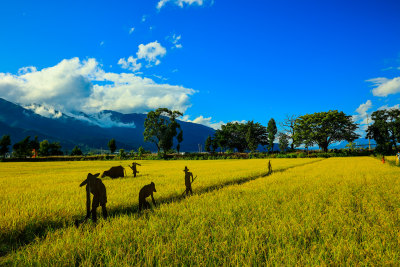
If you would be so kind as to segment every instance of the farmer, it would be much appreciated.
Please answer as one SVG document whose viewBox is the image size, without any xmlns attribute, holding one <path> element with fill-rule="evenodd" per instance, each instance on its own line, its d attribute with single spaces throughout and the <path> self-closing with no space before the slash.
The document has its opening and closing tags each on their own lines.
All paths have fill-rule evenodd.
<svg viewBox="0 0 400 267">
<path fill-rule="evenodd" d="M 132 169 L 134 176 L 135 178 L 136 176 L 136 174 L 140 172 L 138 170 L 137 172 L 137 167 L 135 166 L 139 165 L 137 166 L 141 166 L 141 164 L 134 162 L 133 161 L 132 166 L 127 165 Z"/>
<path fill-rule="evenodd" d="M 268 168 L 268 175 L 272 173 L 272 166 L 270 161 L 269 159 Z"/>
<path fill-rule="evenodd" d="M 91 213 L 93 222 L 97 222 L 97 215 L 96 210 L 99 205 L 102 207 L 102 214 L 105 220 L 107 218 L 107 214 L 106 205 L 107 201 L 106 190 L 105 186 L 101 180 L 97 177 L 101 174 L 99 173 L 93 175 L 89 173 L 86 180 L 83 181 L 80 185 L 80 187 L 86 185 L 86 198 L 87 214 L 85 220 L 89 218 Z M 93 194 L 92 209 L 90 209 L 90 194 Z"/>
<path fill-rule="evenodd" d="M 382 160 L 382 163 L 385 163 L 385 159 L 383 154 L 382 158 L 381 162 Z"/>
<path fill-rule="evenodd" d="M 193 180 L 193 176 L 192 172 L 189 172 L 189 170 L 186 165 L 184 170 L 183 170 L 185 173 L 185 181 L 186 191 L 186 195 L 190 194 L 189 193 L 189 191 L 192 195 L 193 194 L 191 186 L 191 182 L 192 183 L 194 179 Z M 192 181 L 190 181 L 190 178 L 192 178 Z"/>
<path fill-rule="evenodd" d="M 396 155 L 396 165 L 399 165 L 400 161 L 400 152 L 398 151 Z"/>
</svg>

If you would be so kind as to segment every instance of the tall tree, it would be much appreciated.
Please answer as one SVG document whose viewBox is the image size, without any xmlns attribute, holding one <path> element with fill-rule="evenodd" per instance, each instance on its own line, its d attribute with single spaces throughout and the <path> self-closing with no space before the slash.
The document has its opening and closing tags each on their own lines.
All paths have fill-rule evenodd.
<svg viewBox="0 0 400 267">
<path fill-rule="evenodd" d="M 208 136 L 205 142 L 205 149 L 207 152 L 211 152 L 212 148 L 211 149 L 212 145 L 212 137 L 210 136 Z"/>
<path fill-rule="evenodd" d="M 143 134 L 145 141 L 154 143 L 156 146 L 159 153 L 162 149 L 164 154 L 173 147 L 173 140 L 178 134 L 179 138 L 178 143 L 183 140 L 183 134 L 179 133 L 179 136 L 177 131 L 182 132 L 180 125 L 176 120 L 176 118 L 183 115 L 180 111 L 172 111 L 166 108 L 159 108 L 156 110 L 148 113 L 144 123 L 145 129 Z"/>
<path fill-rule="evenodd" d="M 336 110 L 331 111 L 314 113 L 313 114 L 309 114 L 298 117 L 295 124 L 295 140 L 296 144 L 305 144 L 308 146 L 316 143 L 323 151 L 327 152 L 330 144 L 344 140 L 349 142 L 353 141 L 359 137 L 355 132 L 357 128 L 357 124 L 353 122 L 352 117 Z"/>
<path fill-rule="evenodd" d="M 108 145 L 109 148 L 112 155 L 114 152 L 115 152 L 117 147 L 116 146 L 116 142 L 114 138 L 111 138 L 113 139 L 109 140 Z"/>
<path fill-rule="evenodd" d="M 285 152 L 287 150 L 289 143 L 289 137 L 286 133 L 280 132 L 278 133 L 279 143 L 279 147 L 280 151 Z"/>
<path fill-rule="evenodd" d="M 372 113 L 371 117 L 374 123 L 368 126 L 367 133 L 367 137 L 371 138 L 375 140 L 377 144 L 376 151 L 383 153 L 392 153 L 393 147 L 397 150 L 398 149 L 397 144 L 400 140 L 400 110 L 396 109 L 389 109 L 387 110 L 379 110 Z"/>
<path fill-rule="evenodd" d="M 291 150 L 294 150 L 295 144 L 294 136 L 295 134 L 294 130 L 295 126 L 295 122 L 298 117 L 297 115 L 286 115 L 286 116 L 283 122 L 281 123 L 280 124 L 286 133 L 285 133 L 288 139 L 291 139 L 291 144 L 290 142 Z"/>
<path fill-rule="evenodd" d="M 11 140 L 9 135 L 3 135 L 0 141 L 0 155 L 2 155 L 4 159 L 7 152 L 8 153 L 9 152 L 9 148 L 8 148 L 11 144 Z"/>
<path fill-rule="evenodd" d="M 277 133 L 277 128 L 275 120 L 272 118 L 271 118 L 268 123 L 267 127 L 268 139 L 268 151 L 273 151 L 273 148 L 274 144 L 275 136 Z"/>
</svg>

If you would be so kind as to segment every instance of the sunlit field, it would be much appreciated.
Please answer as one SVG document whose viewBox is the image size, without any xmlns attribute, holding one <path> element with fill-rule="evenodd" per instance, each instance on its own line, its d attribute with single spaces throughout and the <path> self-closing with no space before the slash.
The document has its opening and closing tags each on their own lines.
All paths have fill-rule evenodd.
<svg viewBox="0 0 400 267">
<path fill-rule="evenodd" d="M 108 265 L 112 266 L 131 265 L 193 265 L 328 264 L 396 264 L 400 261 L 399 168 L 370 157 L 353 158 L 307 159 L 271 159 L 274 174 L 266 176 L 268 160 L 175 161 L 140 161 L 139 174 L 135 179 L 127 167 L 128 177 L 113 180 L 109 178 L 102 179 L 107 188 L 109 220 L 99 219 L 97 225 L 89 222 L 77 228 L 73 224 L 74 220 L 85 217 L 85 190 L 79 186 L 89 172 L 96 173 L 115 165 L 127 166 L 131 161 L 54 162 L 40 163 L 2 163 L 0 181 L 1 264 L 19 265 Z M 157 191 L 154 195 L 158 206 L 138 214 L 138 193 L 141 187 L 151 182 L 155 182 Z M 193 185 L 194 196 L 183 198 L 179 197 L 185 189 L 183 169 L 186 165 L 197 177 Z"/>
</svg>

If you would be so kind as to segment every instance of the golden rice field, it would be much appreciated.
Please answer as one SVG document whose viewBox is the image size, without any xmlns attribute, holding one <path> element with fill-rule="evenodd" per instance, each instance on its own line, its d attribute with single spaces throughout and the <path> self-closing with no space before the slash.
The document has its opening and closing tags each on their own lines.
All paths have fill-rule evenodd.
<svg viewBox="0 0 400 267">
<path fill-rule="evenodd" d="M 378 160 L 371 157 L 353 158 L 305 159 L 271 159 L 274 174 L 266 176 L 268 160 L 162 161 L 141 161 L 139 176 L 112 180 L 107 178 L 103 181 L 107 188 L 109 220 L 100 219 L 97 224 L 87 223 L 77 228 L 73 224 L 74 220 L 85 216 L 85 191 L 78 186 L 85 178 L 88 172 L 96 173 L 115 165 L 127 166 L 130 161 L 55 162 L 37 163 L 0 163 L 0 235 L 1 247 L 0 265 L 48 265 L 119 266 L 142 265 L 321 265 L 329 264 L 396 265 L 400 262 L 400 196 L 399 169 L 391 164 L 383 164 Z M 155 209 L 137 213 L 139 188 L 152 181 L 156 184 L 155 198 L 159 205 Z M 187 198 L 179 198 L 184 189 L 184 165 L 198 177 L 193 185 L 195 195 Z"/>
</svg>

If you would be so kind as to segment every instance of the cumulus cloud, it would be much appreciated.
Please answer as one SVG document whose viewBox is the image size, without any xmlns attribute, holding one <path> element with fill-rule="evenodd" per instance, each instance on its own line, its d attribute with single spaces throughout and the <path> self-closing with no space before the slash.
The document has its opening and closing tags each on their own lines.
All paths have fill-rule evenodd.
<svg viewBox="0 0 400 267">
<path fill-rule="evenodd" d="M 142 66 L 141 63 L 137 63 L 137 59 L 133 58 L 133 56 L 130 56 L 126 61 L 125 58 L 123 58 L 119 59 L 118 64 L 121 65 L 121 68 L 130 70 L 133 72 L 140 70 Z"/>
<path fill-rule="evenodd" d="M 166 49 L 157 41 L 153 42 L 152 42 L 145 45 L 141 44 L 138 47 L 137 58 L 146 60 L 150 65 L 154 63 L 154 64 L 159 66 L 160 62 L 159 58 L 165 56 L 166 52 Z"/>
<path fill-rule="evenodd" d="M 190 96 L 196 92 L 195 90 L 175 85 L 155 83 L 152 79 L 139 77 L 132 73 L 119 73 L 105 72 L 95 58 L 82 61 L 76 58 L 62 60 L 57 65 L 39 70 L 31 67 L 27 73 L 22 67 L 18 74 L 0 73 L 0 97 L 10 101 L 28 105 L 35 103 L 53 107 L 62 112 L 77 110 L 89 113 L 96 113 L 102 110 L 115 110 L 123 113 L 144 112 L 160 107 L 165 107 L 183 112 L 190 106 Z"/>
<path fill-rule="evenodd" d="M 121 65 L 121 68 L 130 70 L 133 72 L 140 70 L 143 64 L 137 62 L 142 59 L 148 63 L 146 67 L 150 67 L 154 65 L 158 65 L 162 62 L 158 59 L 166 55 L 166 49 L 159 44 L 157 41 L 146 44 L 147 45 L 141 44 L 138 46 L 138 50 L 136 54 L 137 58 L 132 57 L 134 56 L 129 56 L 128 59 L 123 58 L 119 59 L 118 64 Z"/>
<path fill-rule="evenodd" d="M 185 6 L 183 5 L 187 5 L 189 6 L 193 4 L 197 4 L 198 6 L 202 6 L 204 2 L 203 0 L 160 0 L 157 4 L 157 9 L 159 10 L 163 7 L 168 3 L 178 6 L 182 8 Z M 213 5 L 213 0 L 212 3 Z"/>
<path fill-rule="evenodd" d="M 133 27 L 129 29 L 129 34 L 132 34 L 134 32 L 135 28 Z"/>
<path fill-rule="evenodd" d="M 371 82 L 375 87 L 372 91 L 372 92 L 374 96 L 385 97 L 389 95 L 390 94 L 395 94 L 400 92 L 400 77 L 398 77 L 391 79 L 386 78 L 382 77 L 378 77 L 380 78 L 375 78 L 367 80 L 367 82 Z"/>
</svg>

